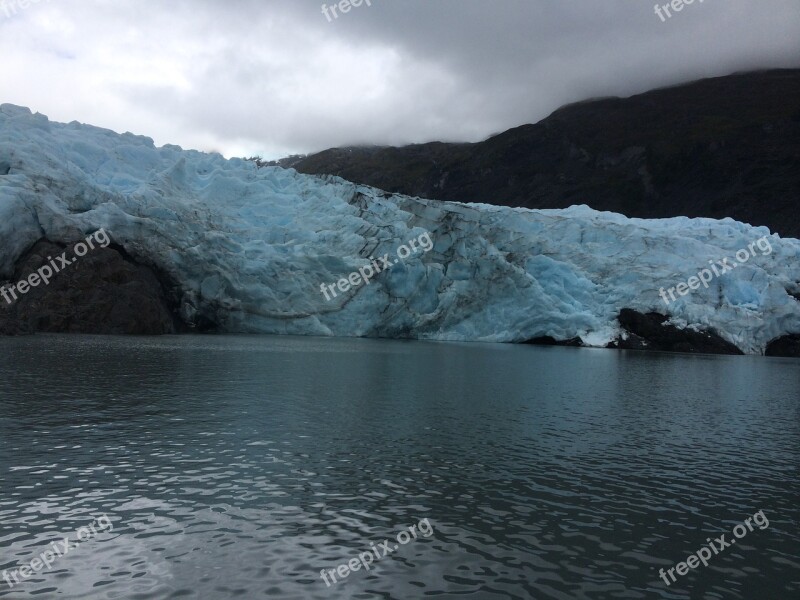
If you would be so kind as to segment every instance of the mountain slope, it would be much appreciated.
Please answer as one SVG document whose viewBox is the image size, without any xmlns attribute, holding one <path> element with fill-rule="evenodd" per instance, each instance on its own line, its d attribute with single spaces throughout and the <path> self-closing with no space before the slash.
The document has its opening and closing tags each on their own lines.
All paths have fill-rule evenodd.
<svg viewBox="0 0 800 600">
<path fill-rule="evenodd" d="M 515 128 L 476 144 L 433 143 L 396 148 L 352 148 L 332 149 L 285 164 L 307 174 L 330 174 L 397 193 L 433 198 L 532 208 L 565 208 L 574 204 L 586 204 L 595 209 L 644 218 L 689 217 L 731 218 L 756 225 L 763 225 L 784 236 L 800 238 L 800 69 L 738 74 L 655 91 L 625 99 L 609 98 L 565 106 L 538 124 Z"/>
</svg>

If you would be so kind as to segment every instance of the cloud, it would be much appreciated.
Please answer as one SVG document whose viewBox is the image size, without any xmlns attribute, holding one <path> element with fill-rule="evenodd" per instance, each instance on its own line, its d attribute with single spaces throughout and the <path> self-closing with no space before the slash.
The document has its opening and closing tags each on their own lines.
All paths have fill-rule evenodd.
<svg viewBox="0 0 800 600">
<path fill-rule="evenodd" d="M 550 0 L 373 0 L 328 22 L 319 0 L 42 0 L 22 10 L 18 0 L 4 0 L 14 9 L 7 18 L 0 3 L 0 56 L 4 56 L 0 101 L 24 105 L 62 121 L 78 120 L 105 127 L 148 135 L 157 141 L 236 155 L 259 153 L 269 158 L 356 143 L 400 144 L 442 140 L 478 141 L 493 133 L 543 118 L 561 105 L 589 97 L 633 94 L 659 86 L 747 69 L 800 66 L 800 15 L 795 0 L 770 0 L 769 7 L 747 0 L 707 0 L 689 5 L 664 23 L 655 15 L 652 2 L 577 0 L 556 3 Z"/>
</svg>

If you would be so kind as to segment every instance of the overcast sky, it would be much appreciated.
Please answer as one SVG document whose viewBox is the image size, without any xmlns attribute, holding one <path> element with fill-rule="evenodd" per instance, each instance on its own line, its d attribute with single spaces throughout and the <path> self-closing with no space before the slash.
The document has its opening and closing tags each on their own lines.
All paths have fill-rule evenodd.
<svg viewBox="0 0 800 600">
<path fill-rule="evenodd" d="M 408 144 L 434 140 L 477 141 L 508 128 L 542 119 L 563 104 L 591 97 L 634 94 L 659 86 L 749 69 L 800 66 L 800 0 L 696 0 L 664 22 L 654 12 L 654 0 L 374 0 L 328 21 L 317 0 L 0 0 L 0 102 L 27 106 L 58 121 L 77 121 L 153 137 L 158 145 L 168 143 L 235 156 L 258 154 L 271 158 L 351 144 Z"/>
</svg>

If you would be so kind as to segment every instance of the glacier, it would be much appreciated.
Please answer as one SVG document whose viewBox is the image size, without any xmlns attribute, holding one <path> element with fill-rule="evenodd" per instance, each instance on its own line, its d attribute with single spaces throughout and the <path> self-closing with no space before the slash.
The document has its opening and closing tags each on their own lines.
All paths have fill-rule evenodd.
<svg viewBox="0 0 800 600">
<path fill-rule="evenodd" d="M 665 314 L 680 328 L 711 329 L 746 353 L 763 353 L 768 341 L 800 330 L 800 241 L 729 219 L 676 218 L 647 221 L 575 206 L 565 210 L 534 210 L 441 201 L 392 194 L 329 176 L 313 176 L 168 145 L 157 148 L 151 138 L 76 123 L 60 124 L 20 106 L 0 105 L 0 279 L 11 279 L 17 259 L 41 238 L 67 244 L 102 228 L 132 257 L 168 275 L 180 288 L 179 314 L 188 324 L 207 318 L 222 332 L 387 337 L 461 341 L 518 342 L 546 336 L 561 340 L 579 337 L 585 345 L 603 347 L 624 334 L 617 319 L 622 308 Z M 328 301 L 319 289 L 322 283 L 336 282 L 427 231 L 435 244 L 432 250 L 400 261 L 372 281 Z M 766 236 L 773 252 L 753 258 L 666 306 L 659 294 L 660 288 L 670 288 Z"/>
</svg>

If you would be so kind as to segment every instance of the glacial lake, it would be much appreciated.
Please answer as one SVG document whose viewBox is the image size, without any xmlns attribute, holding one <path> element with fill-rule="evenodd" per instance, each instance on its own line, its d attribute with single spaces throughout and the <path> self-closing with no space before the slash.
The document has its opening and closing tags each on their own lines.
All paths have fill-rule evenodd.
<svg viewBox="0 0 800 600">
<path fill-rule="evenodd" d="M 339 599 L 642 599 L 797 600 L 800 592 L 800 360 L 755 357 L 695 356 L 526 346 L 258 336 L 109 337 L 46 335 L 0 340 L 0 599 Z M 319 571 L 332 570 L 426 519 L 431 529 L 328 586 Z M 667 586 L 659 576 L 722 535 L 736 542 Z M 83 527 L 81 543 L 10 587 L 1 575 L 24 567 L 65 538 L 76 539 Z M 738 539 L 730 532 L 760 510 L 769 522 Z"/>
</svg>

